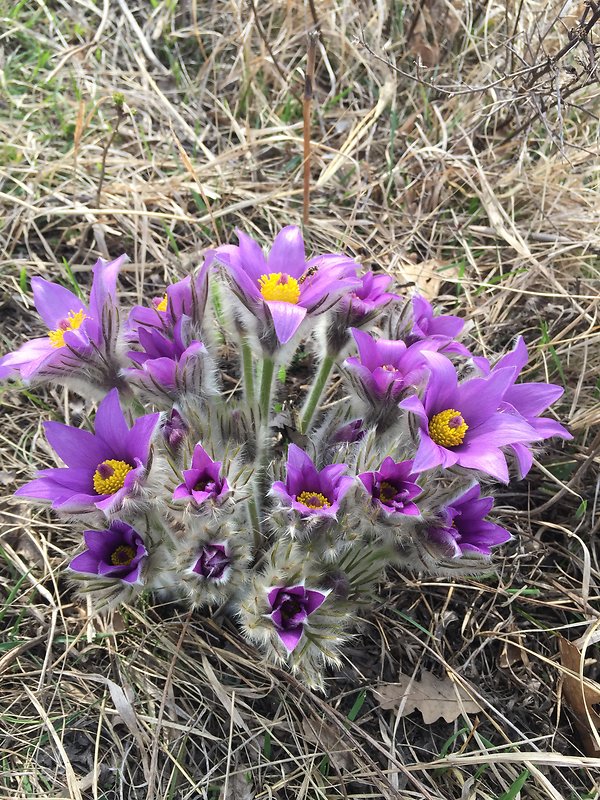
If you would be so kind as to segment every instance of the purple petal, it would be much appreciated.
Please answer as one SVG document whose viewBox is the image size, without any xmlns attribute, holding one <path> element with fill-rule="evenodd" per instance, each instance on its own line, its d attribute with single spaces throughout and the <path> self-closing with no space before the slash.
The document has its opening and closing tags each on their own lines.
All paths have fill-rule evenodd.
<svg viewBox="0 0 600 800">
<path fill-rule="evenodd" d="M 527 446 L 520 444 L 513 444 L 510 448 L 514 454 L 517 461 L 518 475 L 519 479 L 523 479 L 529 472 L 533 463 L 533 455 L 531 451 Z"/>
<path fill-rule="evenodd" d="M 137 458 L 145 465 L 149 455 L 150 445 L 160 419 L 160 413 L 155 413 L 140 417 L 135 420 L 131 430 L 128 431 L 124 445 L 126 460 L 129 464 L 134 464 Z"/>
<path fill-rule="evenodd" d="M 68 568 L 74 571 L 91 574 L 98 574 L 99 568 L 99 561 L 88 549 L 71 560 Z"/>
<path fill-rule="evenodd" d="M 61 321 L 67 318 L 70 312 L 87 312 L 87 308 L 77 296 L 67 289 L 57 284 L 52 283 L 38 277 L 32 277 L 31 282 L 36 309 L 50 330 L 56 329 Z"/>
<path fill-rule="evenodd" d="M 112 450 L 114 454 L 119 454 L 123 452 L 126 440 L 129 433 L 129 429 L 123 414 L 119 400 L 118 390 L 115 388 L 110 391 L 101 402 L 98 407 L 95 419 L 95 432 Z"/>
<path fill-rule="evenodd" d="M 239 248 L 239 258 L 246 274 L 255 287 L 258 285 L 259 278 L 270 271 L 275 271 L 268 268 L 266 259 L 258 243 L 238 228 L 235 232 L 238 238 Z"/>
<path fill-rule="evenodd" d="M 526 418 L 537 416 L 547 409 L 553 403 L 563 395 L 564 389 L 557 385 L 541 383 L 525 383 L 511 386 L 505 394 L 504 400 L 514 406 L 518 413 Z"/>
<path fill-rule="evenodd" d="M 426 432 L 421 431 L 419 446 L 414 458 L 414 468 L 416 472 L 422 472 L 430 469 L 443 463 L 442 448 L 437 445 Z"/>
<path fill-rule="evenodd" d="M 311 614 L 323 604 L 327 597 L 328 593 L 326 593 L 315 590 L 306 589 L 306 611 L 309 616 Z"/>
<path fill-rule="evenodd" d="M 93 278 L 92 287 L 90 293 L 90 311 L 95 320 L 101 322 L 105 304 L 110 300 L 115 305 L 117 301 L 116 294 L 116 286 L 118 274 L 122 266 L 129 258 L 124 254 L 112 261 L 106 261 L 100 257 L 93 268 Z"/>
<path fill-rule="evenodd" d="M 69 467 L 80 468 L 95 471 L 96 466 L 111 456 L 104 443 L 90 432 L 72 427 L 58 422 L 49 421 L 44 423 L 44 428 L 47 440 L 59 456 Z"/>
<path fill-rule="evenodd" d="M 501 450 L 490 448 L 485 442 L 481 443 L 476 442 L 461 450 L 458 459 L 458 463 L 460 466 L 481 471 L 495 478 L 501 482 L 507 484 L 509 480 L 508 470 L 506 460 Z"/>
<path fill-rule="evenodd" d="M 298 644 L 302 636 L 304 626 L 300 625 L 298 627 L 286 630 L 276 629 L 276 632 L 287 651 L 292 652 Z"/>
<path fill-rule="evenodd" d="M 297 279 L 301 277 L 305 269 L 304 244 L 301 230 L 296 226 L 286 226 L 276 236 L 270 251 L 268 259 L 268 273 L 285 273 Z"/>
<path fill-rule="evenodd" d="M 302 306 L 282 301 L 266 301 L 265 303 L 271 315 L 276 334 L 280 343 L 285 344 L 292 338 L 300 326 L 307 313 L 307 309 Z"/>
</svg>

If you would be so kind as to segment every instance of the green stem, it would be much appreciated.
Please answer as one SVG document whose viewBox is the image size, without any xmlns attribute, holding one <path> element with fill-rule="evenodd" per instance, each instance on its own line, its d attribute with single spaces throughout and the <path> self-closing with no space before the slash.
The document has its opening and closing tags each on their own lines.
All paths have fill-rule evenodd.
<svg viewBox="0 0 600 800">
<path fill-rule="evenodd" d="M 316 409 L 326 385 L 330 374 L 335 362 L 335 357 L 327 354 L 323 359 L 311 390 L 306 402 L 301 419 L 300 429 L 302 433 L 306 433 L 309 428 Z"/>
<path fill-rule="evenodd" d="M 248 506 L 250 519 L 253 531 L 254 545 L 256 551 L 258 551 L 262 542 L 262 536 L 259 519 L 258 508 L 256 500 L 253 496 L 249 501 Z"/>
<path fill-rule="evenodd" d="M 263 427 L 268 428 L 270 414 L 271 396 L 275 364 L 274 360 L 270 358 L 263 359 L 260 394 L 260 408 Z"/>
<path fill-rule="evenodd" d="M 252 352 L 247 340 L 248 339 L 242 339 L 242 358 L 243 376 L 246 399 L 247 403 L 251 406 L 254 402 L 254 372 L 252 360 Z"/>
</svg>

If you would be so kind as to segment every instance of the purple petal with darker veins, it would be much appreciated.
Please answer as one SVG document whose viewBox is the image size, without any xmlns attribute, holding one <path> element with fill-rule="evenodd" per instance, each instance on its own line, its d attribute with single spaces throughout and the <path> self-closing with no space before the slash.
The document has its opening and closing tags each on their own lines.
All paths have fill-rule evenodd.
<svg viewBox="0 0 600 800">
<path fill-rule="evenodd" d="M 127 436 L 124 445 L 126 461 L 132 465 L 137 457 L 144 465 L 148 459 L 151 442 L 158 425 L 160 418 L 160 413 L 154 413 L 137 418 Z"/>
<path fill-rule="evenodd" d="M 515 368 L 508 368 L 492 372 L 488 378 L 475 378 L 465 382 L 459 387 L 455 406 L 464 417 L 471 429 L 486 421 L 498 408 L 503 399 L 507 389 L 511 386 L 515 376 Z"/>
<path fill-rule="evenodd" d="M 106 443 L 115 455 L 123 453 L 126 440 L 129 433 L 129 429 L 124 417 L 119 400 L 118 390 L 116 388 L 111 390 L 99 404 L 95 419 L 95 434 Z"/>
<path fill-rule="evenodd" d="M 277 337 L 281 344 L 285 344 L 294 336 L 307 314 L 307 309 L 302 306 L 282 301 L 266 301 L 265 304 L 270 312 Z"/>
<path fill-rule="evenodd" d="M 498 447 L 520 442 L 522 443 L 534 441 L 538 438 L 534 428 L 519 416 L 507 413 L 494 413 L 478 425 L 470 427 L 466 435 L 465 442 L 460 447 L 460 452 L 472 443 L 482 441 L 485 446 Z M 464 417 L 470 426 L 470 419 L 465 412 Z"/>
<path fill-rule="evenodd" d="M 69 565 L 69 569 L 78 572 L 90 574 L 98 574 L 99 562 L 97 558 L 90 552 L 86 550 L 84 552 L 72 559 Z"/>
<path fill-rule="evenodd" d="M 70 312 L 82 312 L 87 313 L 87 308 L 75 294 L 60 285 L 52 283 L 38 277 L 32 277 L 31 282 L 36 309 L 50 330 L 56 329 L 61 321 L 67 318 Z"/>
<path fill-rule="evenodd" d="M 104 306 L 109 301 L 116 305 L 117 300 L 116 295 L 116 286 L 118 274 L 122 266 L 129 258 L 124 254 L 112 261 L 106 261 L 100 257 L 93 268 L 93 278 L 92 287 L 90 293 L 90 312 L 95 320 L 101 323 Z"/>
<path fill-rule="evenodd" d="M 296 628 L 285 630 L 276 629 L 277 634 L 288 652 L 292 652 L 298 644 L 302 636 L 304 626 L 300 625 Z"/>
<path fill-rule="evenodd" d="M 20 373 L 21 377 L 25 379 L 32 377 L 47 360 L 52 361 L 56 357 L 60 357 L 59 349 L 52 346 L 48 337 L 43 337 L 26 342 L 15 351 L 7 354 L 0 360 L 0 380 L 7 378 L 14 377 Z"/>
<path fill-rule="evenodd" d="M 273 273 L 285 273 L 297 279 L 301 277 L 305 269 L 304 243 L 300 229 L 296 226 L 286 226 L 279 232 L 275 238 L 268 257 L 268 272 Z"/>
<path fill-rule="evenodd" d="M 70 467 L 78 467 L 95 470 L 98 464 L 111 457 L 111 453 L 107 451 L 106 445 L 89 431 L 74 428 L 58 422 L 49 421 L 44 423 L 44 428 L 47 440 L 62 460 Z"/>
<path fill-rule="evenodd" d="M 166 357 L 147 360 L 144 365 L 144 370 L 149 377 L 157 384 L 167 389 L 175 389 L 177 384 L 177 363 L 173 359 Z"/>
</svg>

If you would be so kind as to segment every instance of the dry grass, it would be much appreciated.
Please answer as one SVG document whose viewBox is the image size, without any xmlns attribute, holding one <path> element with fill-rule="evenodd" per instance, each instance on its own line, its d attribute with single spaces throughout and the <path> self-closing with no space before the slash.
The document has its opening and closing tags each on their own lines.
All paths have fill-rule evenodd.
<svg viewBox="0 0 600 800">
<path fill-rule="evenodd" d="M 598 148 L 598 89 L 593 32 L 553 66 L 546 57 L 561 50 L 582 10 L 577 3 L 452 0 L 315 2 L 322 42 L 317 57 L 313 129 L 312 205 L 307 239 L 312 247 L 340 247 L 441 295 L 440 302 L 471 319 L 478 349 L 488 355 L 500 352 L 520 332 L 532 348 L 530 377 L 562 383 L 567 391 L 557 412 L 577 436 L 568 446 L 553 442 L 526 482 L 514 485 L 501 496 L 505 522 L 516 535 L 493 577 L 447 581 L 389 575 L 347 654 L 347 669 L 329 679 L 326 699 L 310 693 L 289 676 L 265 665 L 225 619 L 186 615 L 178 608 L 153 605 L 94 620 L 65 583 L 61 570 L 77 537 L 67 526 L 10 499 L 31 468 L 51 459 L 40 433 L 40 420 L 56 414 L 78 425 L 84 404 L 63 392 L 2 390 L 1 465 L 0 664 L 1 797 L 185 800 L 228 798 L 516 798 L 591 800 L 599 797 L 600 748 L 594 757 L 565 701 L 558 643 L 560 634 L 584 647 L 584 675 L 599 680 L 598 429 L 600 423 Z M 155 296 L 164 284 L 196 263 L 208 245 L 229 240 L 236 225 L 264 236 L 302 217 L 302 88 L 311 5 L 297 0 L 255 0 L 260 26 L 243 0 L 207 2 L 0 2 L 0 133 L 0 248 L 2 351 L 41 330 L 23 286 L 34 273 L 68 281 L 64 260 L 83 284 L 96 257 L 130 253 L 125 282 L 130 299 Z M 378 707 L 376 685 L 423 669 L 467 683 L 484 709 L 478 714 L 425 726 L 418 711 L 404 718 Z M 126 112 L 107 151 L 117 115 L 111 96 L 123 92 Z"/>
</svg>

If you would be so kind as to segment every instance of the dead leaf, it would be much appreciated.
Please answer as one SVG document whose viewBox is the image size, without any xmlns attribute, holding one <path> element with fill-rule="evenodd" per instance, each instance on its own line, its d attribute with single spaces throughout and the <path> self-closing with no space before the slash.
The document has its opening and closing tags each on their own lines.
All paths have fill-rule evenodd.
<svg viewBox="0 0 600 800">
<path fill-rule="evenodd" d="M 419 292 L 429 300 L 435 300 L 438 296 L 442 282 L 454 279 L 458 277 L 458 272 L 457 268 L 449 268 L 436 259 L 430 259 L 417 263 L 406 262 L 401 264 L 398 268 L 403 280 L 407 282 L 413 282 L 419 290 Z"/>
<path fill-rule="evenodd" d="M 378 702 L 382 708 L 398 711 L 400 716 L 405 716 L 416 710 L 420 710 L 425 724 L 431 724 L 441 717 L 448 723 L 452 722 L 463 713 L 467 714 L 481 712 L 481 706 L 470 697 L 468 693 L 448 677 L 441 680 L 428 671 L 423 671 L 421 681 L 417 681 L 409 676 L 401 675 L 399 683 L 389 684 L 381 684 L 376 691 Z"/>
<path fill-rule="evenodd" d="M 508 634 L 516 640 L 514 641 L 505 641 L 498 660 L 498 666 L 502 669 L 508 669 L 518 664 L 522 663 L 524 667 L 529 667 L 529 658 L 525 646 L 525 636 L 520 632 L 515 630 Z"/>
<path fill-rule="evenodd" d="M 562 672 L 562 691 L 565 699 L 565 703 L 572 713 L 575 725 L 579 733 L 584 752 L 591 757 L 600 757 L 600 738 L 597 733 L 600 729 L 600 715 L 593 708 L 593 704 L 600 704 L 600 684 L 585 678 L 581 679 L 580 668 L 581 653 L 578 648 L 565 638 L 560 637 L 559 642 L 561 663 L 570 673 Z"/>
<path fill-rule="evenodd" d="M 316 745 L 326 753 L 334 766 L 339 772 L 351 770 L 354 764 L 352 753 L 347 744 L 334 727 L 322 720 L 303 718 L 302 727 L 304 738 L 309 742 Z"/>
</svg>

